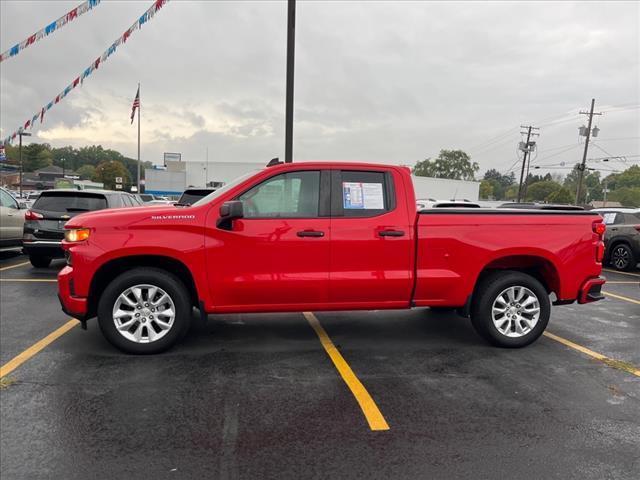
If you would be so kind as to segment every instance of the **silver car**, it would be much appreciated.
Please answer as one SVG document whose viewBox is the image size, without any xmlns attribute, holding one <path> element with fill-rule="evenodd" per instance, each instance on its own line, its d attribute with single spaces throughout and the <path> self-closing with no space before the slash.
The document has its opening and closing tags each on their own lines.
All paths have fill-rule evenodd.
<svg viewBox="0 0 640 480">
<path fill-rule="evenodd" d="M 25 221 L 25 216 L 26 206 L 18 201 L 6 190 L 0 187 L 0 251 L 19 249 L 22 245 L 23 226 Z"/>
</svg>

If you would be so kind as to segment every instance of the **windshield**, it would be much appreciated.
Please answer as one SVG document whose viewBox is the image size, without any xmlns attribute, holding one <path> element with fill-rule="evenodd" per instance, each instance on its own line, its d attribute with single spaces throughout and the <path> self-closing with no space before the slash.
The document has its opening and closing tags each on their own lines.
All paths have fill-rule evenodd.
<svg viewBox="0 0 640 480">
<path fill-rule="evenodd" d="M 209 189 L 207 190 L 203 190 L 191 189 L 193 190 L 188 190 L 183 193 L 178 202 L 179 203 L 185 205 L 190 205 L 203 198 L 213 191 Z"/>
<path fill-rule="evenodd" d="M 206 196 L 196 202 L 191 206 L 198 206 L 203 205 L 219 197 L 220 195 L 225 193 L 229 190 L 246 180 L 261 170 L 256 170 L 239 177 L 233 181 L 227 184 Z"/>
</svg>

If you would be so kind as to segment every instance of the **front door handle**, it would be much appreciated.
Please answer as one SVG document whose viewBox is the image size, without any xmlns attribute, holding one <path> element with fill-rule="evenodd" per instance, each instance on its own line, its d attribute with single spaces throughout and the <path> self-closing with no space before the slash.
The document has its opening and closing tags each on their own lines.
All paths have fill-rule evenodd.
<svg viewBox="0 0 640 480">
<path fill-rule="evenodd" d="M 324 232 L 320 231 L 310 230 L 304 230 L 302 231 L 298 231 L 297 234 L 298 237 L 322 237 L 324 236 Z"/>
<path fill-rule="evenodd" d="M 391 237 L 400 237 L 405 235 L 405 231 L 393 230 L 383 230 L 378 232 L 378 235 L 382 237 L 388 236 Z"/>
</svg>

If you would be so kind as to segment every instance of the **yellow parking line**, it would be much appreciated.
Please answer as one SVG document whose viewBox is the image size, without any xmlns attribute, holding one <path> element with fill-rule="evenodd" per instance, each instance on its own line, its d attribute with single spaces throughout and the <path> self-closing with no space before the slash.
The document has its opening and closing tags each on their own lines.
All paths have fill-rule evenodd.
<svg viewBox="0 0 640 480">
<path fill-rule="evenodd" d="M 3 271 L 15 268 L 26 265 L 30 264 L 30 262 L 23 262 L 18 264 L 17 264 L 0 268 L 0 271 Z"/>
<path fill-rule="evenodd" d="M 552 339 L 568 347 L 578 351 L 606 364 L 607 365 L 614 368 L 625 371 L 634 375 L 640 377 L 640 369 L 629 363 L 613 359 L 582 346 L 564 338 L 549 332 L 544 332 L 544 336 Z"/>
<path fill-rule="evenodd" d="M 603 271 L 618 274 L 632 276 L 636 277 L 640 277 L 640 274 L 633 273 L 629 272 L 618 271 L 607 269 L 603 269 Z"/>
<path fill-rule="evenodd" d="M 80 323 L 77 319 L 72 319 L 39 341 L 28 348 L 5 364 L 0 367 L 0 378 L 1 378 L 7 375 L 38 353 L 58 338 L 76 326 Z"/>
<path fill-rule="evenodd" d="M 623 296 L 604 291 L 602 292 L 605 296 L 609 296 L 618 299 L 626 301 L 632 303 L 640 305 L 640 300 L 638 300 Z"/>
<path fill-rule="evenodd" d="M 351 391 L 359 405 L 371 429 L 375 431 L 389 430 L 389 426 L 376 404 L 364 386 L 357 377 L 331 340 L 315 315 L 309 312 L 304 312 L 305 317 L 319 338 L 320 342 L 344 381 Z"/>
<path fill-rule="evenodd" d="M 0 278 L 0 282 L 57 282 L 57 279 L 29 279 L 9 278 Z"/>
</svg>

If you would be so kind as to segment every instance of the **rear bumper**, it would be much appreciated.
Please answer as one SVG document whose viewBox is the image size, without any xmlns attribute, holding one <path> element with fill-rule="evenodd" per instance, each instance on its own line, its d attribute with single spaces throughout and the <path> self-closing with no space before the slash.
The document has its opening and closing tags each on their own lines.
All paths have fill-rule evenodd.
<svg viewBox="0 0 640 480">
<path fill-rule="evenodd" d="M 23 250 L 26 255 L 39 255 L 54 258 L 61 258 L 65 256 L 61 245 L 61 241 L 47 240 L 23 240 Z"/>
<path fill-rule="evenodd" d="M 58 296 L 63 312 L 81 321 L 85 321 L 87 318 L 87 298 L 74 296 L 73 268 L 69 266 L 65 266 L 58 274 L 58 285 L 59 291 Z"/>
<path fill-rule="evenodd" d="M 598 277 L 587 280 L 580 289 L 578 299 L 578 303 L 582 304 L 594 302 L 605 298 L 601 291 L 602 285 L 607 281 L 602 277 Z"/>
</svg>

